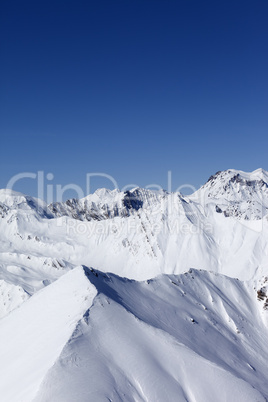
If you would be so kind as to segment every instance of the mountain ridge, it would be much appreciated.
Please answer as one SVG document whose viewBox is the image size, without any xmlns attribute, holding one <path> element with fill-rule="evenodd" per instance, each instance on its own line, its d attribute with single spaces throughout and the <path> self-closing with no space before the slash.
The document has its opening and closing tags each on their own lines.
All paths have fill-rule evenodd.
<svg viewBox="0 0 268 402">
<path fill-rule="evenodd" d="M 229 170 L 215 174 L 192 196 L 138 188 L 125 192 L 100 189 L 83 199 L 48 205 L 44 202 L 9 190 L 0 190 L 0 371 L 1 375 L 0 392 L 2 402 L 44 402 L 50 400 L 61 402 L 81 402 L 111 400 L 115 402 L 157 400 L 215 402 L 235 399 L 242 402 L 265 401 L 268 397 L 267 383 L 268 301 L 268 201 L 266 172 L 259 170 L 243 174 L 239 171 Z"/>
<path fill-rule="evenodd" d="M 198 398 L 203 401 L 224 401 L 236 395 L 237 400 L 250 401 L 255 400 L 264 401 L 267 396 L 267 378 L 263 366 L 268 358 L 266 347 L 268 337 L 267 328 L 262 324 L 260 307 L 251 288 L 240 281 L 205 271 L 191 270 L 179 275 L 161 275 L 151 280 L 138 282 L 85 267 L 77 267 L 22 305 L 13 315 L 20 318 L 26 323 L 30 316 L 28 312 L 43 306 L 43 298 L 48 302 L 44 307 L 42 321 L 46 320 L 53 305 L 53 322 L 61 316 L 60 348 L 55 346 L 53 336 L 48 343 L 51 353 L 44 370 L 40 372 L 34 368 L 40 363 L 40 357 L 31 361 L 27 367 L 21 366 L 24 376 L 24 382 L 18 381 L 9 393 L 0 386 L 1 394 L 6 393 L 9 402 L 17 401 L 19 396 L 22 400 L 44 401 L 53 399 L 59 401 L 74 401 L 78 392 L 81 402 L 103 400 L 108 397 L 120 402 L 120 395 L 125 395 L 125 400 L 164 400 L 168 395 L 170 400 L 189 400 Z M 40 328 L 32 325 L 17 333 L 22 337 L 21 344 L 34 337 L 42 344 L 45 336 L 40 322 Z M 14 353 L 14 346 L 1 357 L 0 364 L 5 367 L 6 375 L 14 370 L 9 353 Z M 0 322 L 0 340 L 4 341 L 12 315 Z M 36 371 L 35 386 L 25 390 L 25 382 L 31 381 L 30 372 Z M 20 360 L 26 364 L 27 349 L 21 353 Z M 74 301 L 76 306 L 71 314 L 68 308 Z M 253 346 L 249 346 L 247 341 L 254 337 Z M 62 315 L 62 305 L 69 312 Z M 11 344 L 18 341 L 15 337 Z M 261 356 L 256 355 L 261 349 Z M 18 370 L 15 376 L 20 377 Z"/>
<path fill-rule="evenodd" d="M 10 191 L 0 191 L 0 209 L 2 213 L 0 220 L 0 279 L 22 287 L 31 294 L 57 278 L 67 270 L 79 264 L 90 265 L 100 270 L 109 271 L 136 279 L 146 279 L 162 273 L 179 273 L 191 267 L 206 269 L 244 279 L 265 276 L 267 264 L 265 258 L 268 249 L 267 228 L 267 217 L 268 195 L 265 186 L 250 186 L 248 191 L 240 192 L 241 180 L 233 186 L 232 178 L 238 175 L 237 171 L 227 171 L 217 174 L 218 180 L 213 186 L 217 190 L 213 196 L 208 197 L 206 184 L 191 196 L 184 197 L 179 193 L 158 192 L 149 190 L 136 189 L 123 193 L 119 191 L 100 190 L 83 199 L 89 203 L 82 205 L 78 201 L 70 202 L 69 210 L 54 214 L 45 203 Z M 257 175 L 263 175 L 263 171 L 254 171 L 254 181 Z M 92 213 L 91 205 L 95 203 Z M 229 182 L 231 187 L 225 188 Z"/>
</svg>

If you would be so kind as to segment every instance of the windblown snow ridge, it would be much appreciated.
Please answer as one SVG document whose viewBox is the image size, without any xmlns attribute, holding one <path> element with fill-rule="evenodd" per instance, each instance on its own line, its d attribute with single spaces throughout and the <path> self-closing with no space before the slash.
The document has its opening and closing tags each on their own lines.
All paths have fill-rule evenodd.
<svg viewBox="0 0 268 402">
<path fill-rule="evenodd" d="M 204 271 L 192 270 L 181 275 L 163 275 L 151 280 L 139 282 L 94 270 L 85 268 L 86 275 L 98 292 L 92 305 L 78 323 L 76 328 L 57 361 L 46 376 L 34 402 L 42 402 L 53 399 L 58 401 L 73 402 L 79 396 L 80 402 L 111 400 L 116 401 L 136 401 L 155 400 L 184 401 L 197 400 L 201 402 L 234 400 L 245 401 L 265 401 L 268 395 L 267 382 L 267 329 L 263 325 L 255 295 L 247 285 L 239 281 Z"/>
<path fill-rule="evenodd" d="M 192 269 L 180 275 L 162 275 L 150 280 L 139 282 L 83 266 L 75 268 L 36 294 L 0 321 L 0 372 L 2 373 L 0 386 L 1 402 L 42 402 L 50 400 L 69 402 L 80 402 L 111 400 L 118 402 L 122 400 L 131 401 L 159 400 L 182 401 L 197 400 L 201 402 L 233 400 L 254 401 L 264 401 L 268 396 L 267 381 L 267 350 L 268 334 L 256 292 L 251 285 L 217 274 Z"/>
<path fill-rule="evenodd" d="M 0 392 L 2 402 L 29 402 L 33 400 L 43 379 L 47 372 L 57 360 L 63 348 L 68 341 L 78 322 L 83 316 L 84 312 L 90 307 L 97 292 L 93 285 L 86 278 L 84 268 L 78 267 L 36 294 L 26 301 L 22 305 L 0 321 L 0 371 L 1 375 Z"/>
</svg>

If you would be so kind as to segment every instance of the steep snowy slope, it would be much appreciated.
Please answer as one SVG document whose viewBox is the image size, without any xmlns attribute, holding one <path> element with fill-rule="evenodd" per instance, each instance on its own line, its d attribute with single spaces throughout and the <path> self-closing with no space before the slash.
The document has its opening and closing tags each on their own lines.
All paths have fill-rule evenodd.
<svg viewBox="0 0 268 402">
<path fill-rule="evenodd" d="M 257 298 L 257 293 L 249 284 L 205 271 L 192 270 L 180 275 L 162 275 L 154 279 L 143 282 L 137 282 L 86 268 L 78 267 L 36 294 L 0 321 L 0 370 L 1 374 L 0 393 L 2 402 L 60 401 L 69 402 L 95 402 L 107 400 L 120 401 L 196 401 L 201 402 L 234 400 L 239 401 L 264 401 L 268 396 L 267 312 Z"/>
<path fill-rule="evenodd" d="M 39 402 L 54 400 L 67 402 L 78 400 L 82 402 L 111 400 L 116 401 L 196 401 L 201 402 L 234 400 L 239 401 L 264 401 L 268 396 L 268 354 L 267 350 L 268 334 L 265 313 L 258 301 L 256 292 L 248 285 L 237 280 L 206 272 L 193 270 L 181 275 L 161 276 L 155 279 L 139 283 L 96 271 L 86 271 L 89 279 L 94 285 L 98 292 L 92 305 L 79 322 L 72 336 L 58 359 L 45 378 L 35 400 Z"/>
<path fill-rule="evenodd" d="M 97 292 L 95 288 L 86 278 L 84 271 L 81 267 L 70 272 L 29 299 L 22 305 L 0 321 L 0 371 L 1 375 L 0 388 L 0 398 L 2 402 L 29 402 L 33 400 L 43 379 L 47 372 L 53 365 L 59 356 L 63 348 L 74 330 L 77 323 L 83 316 L 84 312 L 90 307 Z"/>
</svg>

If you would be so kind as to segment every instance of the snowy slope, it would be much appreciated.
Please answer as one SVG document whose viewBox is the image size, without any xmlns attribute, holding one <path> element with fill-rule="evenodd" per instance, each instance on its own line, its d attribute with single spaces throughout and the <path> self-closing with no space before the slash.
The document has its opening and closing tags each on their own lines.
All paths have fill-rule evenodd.
<svg viewBox="0 0 268 402">
<path fill-rule="evenodd" d="M 154 279 L 143 282 L 134 281 L 86 268 L 78 267 L 36 294 L 0 322 L 0 395 L 3 402 L 79 401 L 83 402 L 111 400 L 116 401 L 196 401 L 201 402 L 234 400 L 241 401 L 265 401 L 268 396 L 268 353 L 267 349 L 268 335 L 266 312 L 257 298 L 257 293 L 249 284 L 205 271 L 192 270 L 180 275 L 162 275 Z"/>
<path fill-rule="evenodd" d="M 0 217 L 6 216 L 9 212 L 14 211 L 22 210 L 28 214 L 36 214 L 42 217 L 49 218 L 53 218 L 53 214 L 49 210 L 45 202 L 39 199 L 33 198 L 14 191 L 7 189 L 3 189 L 5 190 L 0 190 Z"/>
<path fill-rule="evenodd" d="M 13 310 L 20 306 L 21 304 L 29 298 L 28 294 L 22 287 L 18 286 L 8 283 L 3 280 L 0 280 L 0 319 L 11 312 Z"/>
<path fill-rule="evenodd" d="M 262 169 L 258 169 L 250 173 L 248 173 L 231 169 L 227 171 L 219 172 L 209 178 L 208 182 L 189 198 L 199 201 L 204 207 L 214 203 L 218 213 L 223 213 L 226 217 L 233 216 L 240 219 L 251 220 L 257 220 L 261 219 L 268 214 L 268 173 Z"/>
<path fill-rule="evenodd" d="M 234 400 L 239 401 L 264 401 L 268 396 L 268 355 L 267 348 L 268 334 L 256 296 L 256 292 L 245 283 L 203 271 L 192 271 L 178 276 L 161 276 L 153 280 L 139 283 L 96 271 L 88 272 L 89 279 L 98 291 L 93 304 L 78 323 L 75 331 L 56 362 L 45 378 L 35 400 L 39 402 L 54 400 L 59 401 L 102 401 L 106 400 L 119 401 L 196 401 L 201 402 Z"/>
<path fill-rule="evenodd" d="M 0 402 L 61 401 L 174 401 L 262 401 L 268 398 L 267 364 L 268 360 L 268 173 L 259 169 L 251 173 L 233 170 L 219 172 L 195 193 L 187 197 L 179 193 L 158 192 L 136 188 L 126 193 L 101 189 L 81 200 L 72 200 L 47 206 L 44 202 L 9 190 L 0 190 Z M 91 266 L 100 271 L 89 270 L 78 265 Z"/>
<path fill-rule="evenodd" d="M 84 270 L 80 267 L 70 272 L 29 299 L 22 305 L 0 321 L 0 371 L 1 375 L 0 390 L 0 397 L 2 402 L 28 402 L 32 401 L 47 371 L 52 367 L 75 328 L 77 321 L 81 319 L 86 309 L 90 307 L 93 299 L 97 292 L 95 288 L 85 277 Z"/>
<path fill-rule="evenodd" d="M 80 201 L 73 200 L 57 206 L 57 211 L 53 212 L 55 205 L 48 208 L 44 203 L 6 190 L 0 192 L 3 216 L 0 220 L 0 279 L 21 286 L 31 294 L 56 279 L 73 266 L 83 264 L 131 278 L 141 280 L 163 273 L 179 273 L 192 267 L 210 270 L 245 280 L 262 277 L 267 273 L 268 238 L 266 205 L 268 205 L 267 184 L 267 173 L 261 170 L 249 174 L 230 170 L 218 174 L 196 193 L 189 197 L 183 197 L 180 193 L 154 192 L 149 190 L 135 189 L 126 193 L 102 189 Z M 231 214 L 234 203 L 239 212 Z"/>
<path fill-rule="evenodd" d="M 21 286 L 31 294 L 52 282 L 74 266 L 83 264 L 131 278 L 141 280 L 150 278 L 161 273 L 179 273 L 192 267 L 210 270 L 245 280 L 260 278 L 266 275 L 268 264 L 268 223 L 266 209 L 268 204 L 267 185 L 267 173 L 261 170 L 256 171 L 251 174 L 229 170 L 215 175 L 196 193 L 189 197 L 183 197 L 180 193 L 154 192 L 149 190 L 135 189 L 124 194 L 118 191 L 100 190 L 80 201 L 71 200 L 61 205 L 57 204 L 57 212 L 53 211 L 54 206 L 47 207 L 44 202 L 7 190 L 0 190 L 0 200 L 2 207 L 0 221 L 0 278 L 9 283 Z M 230 210 L 235 202 L 240 213 L 232 214 L 225 212 Z M 250 205 L 250 211 L 245 212 L 245 205 Z M 262 207 L 257 207 L 261 199 Z M 244 218 L 246 212 L 250 219 Z"/>
</svg>

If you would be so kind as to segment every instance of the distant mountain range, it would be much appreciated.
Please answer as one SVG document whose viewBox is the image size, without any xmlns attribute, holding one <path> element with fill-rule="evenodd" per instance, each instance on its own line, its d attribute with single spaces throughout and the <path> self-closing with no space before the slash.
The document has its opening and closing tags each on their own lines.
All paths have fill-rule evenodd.
<svg viewBox="0 0 268 402">
<path fill-rule="evenodd" d="M 0 190 L 0 398 L 2 402 L 59 401 L 69 402 L 126 401 L 268 401 L 268 173 L 261 169 L 248 173 L 231 169 L 214 174 L 200 189 L 190 196 L 174 193 L 137 188 L 127 191 L 100 189 L 80 200 L 73 199 L 48 205 L 43 201 L 9 190 Z"/>
</svg>

